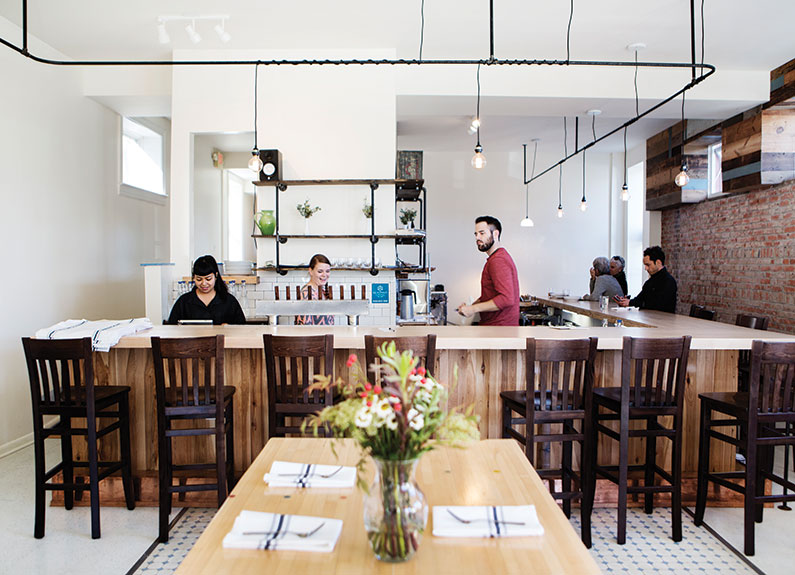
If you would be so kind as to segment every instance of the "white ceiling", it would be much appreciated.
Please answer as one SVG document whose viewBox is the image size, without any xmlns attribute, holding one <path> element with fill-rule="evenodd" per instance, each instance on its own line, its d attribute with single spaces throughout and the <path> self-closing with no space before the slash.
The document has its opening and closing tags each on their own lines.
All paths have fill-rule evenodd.
<svg viewBox="0 0 795 575">
<path fill-rule="evenodd" d="M 203 49 L 270 50 L 360 50 L 363 58 L 373 49 L 393 49 L 397 58 L 417 58 L 419 49 L 421 0 L 390 2 L 367 0 L 332 1 L 328 0 L 232 0 L 222 3 L 210 0 L 137 0 L 133 3 L 102 0 L 29 0 L 28 5 L 28 31 L 70 58 L 88 60 L 111 59 L 171 59 L 171 50 L 193 48 L 181 23 L 166 24 L 173 44 L 165 46 L 158 43 L 157 18 L 161 15 L 195 15 L 228 14 L 225 29 L 233 38 L 224 45 L 213 32 L 211 22 L 196 23 L 203 40 L 195 47 Z M 689 0 L 575 0 L 571 34 L 571 58 L 575 60 L 631 60 L 625 46 L 637 42 L 648 44 L 640 58 L 649 61 L 690 61 Z M 795 35 L 790 31 L 795 17 L 795 0 L 706 0 L 705 5 L 705 61 L 723 69 L 768 71 L 795 57 Z M 563 1 L 494 0 L 495 56 L 499 58 L 566 59 L 566 30 L 570 3 Z M 489 3 L 485 0 L 428 0 L 425 4 L 423 59 L 476 59 L 489 57 Z M 422 142 L 425 147 L 450 149 L 473 146 L 466 134 L 467 116 L 458 111 L 420 117 L 398 99 L 398 133 L 401 145 Z M 510 147 L 534 137 L 561 142 L 562 127 L 555 100 L 534 103 L 532 115 L 506 115 L 490 119 L 484 110 L 484 139 L 487 133 L 492 147 Z M 629 132 L 630 147 L 640 143 L 648 136 L 671 124 L 675 114 L 669 113 L 663 118 L 642 120 Z M 0 0 L 0 16 L 21 26 L 21 0 Z M 597 135 L 624 121 L 626 116 L 621 112 L 597 118 Z M 617 135 L 603 149 L 619 149 L 622 140 Z M 610 110 L 610 102 L 601 102 L 599 107 Z M 5 38 L 20 45 L 22 38 Z M 560 99 L 576 96 L 560 93 Z"/>
</svg>

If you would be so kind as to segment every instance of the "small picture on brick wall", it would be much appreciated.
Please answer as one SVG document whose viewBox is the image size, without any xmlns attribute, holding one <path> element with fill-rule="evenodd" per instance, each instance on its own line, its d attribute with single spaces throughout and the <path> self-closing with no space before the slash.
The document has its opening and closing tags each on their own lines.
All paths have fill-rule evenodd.
<svg viewBox="0 0 795 575">
<path fill-rule="evenodd" d="M 422 173 L 423 169 L 423 151 L 397 151 L 396 172 L 396 179 L 417 180 L 423 178 Z"/>
</svg>

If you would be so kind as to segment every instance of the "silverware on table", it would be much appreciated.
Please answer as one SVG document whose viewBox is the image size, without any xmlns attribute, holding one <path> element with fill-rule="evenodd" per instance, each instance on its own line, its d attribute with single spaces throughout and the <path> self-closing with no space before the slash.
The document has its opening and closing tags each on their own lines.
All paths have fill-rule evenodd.
<svg viewBox="0 0 795 575">
<path fill-rule="evenodd" d="M 464 524 L 469 524 L 475 522 L 489 522 L 497 524 L 509 525 L 513 525 L 524 526 L 526 523 L 522 522 L 499 520 L 495 520 L 483 518 L 470 519 L 466 519 L 461 517 L 457 515 L 448 508 L 447 507 L 447 512 L 454 518 L 460 522 Z"/>
<path fill-rule="evenodd" d="M 325 522 L 322 522 L 313 529 L 309 531 L 304 532 L 286 531 L 246 531 L 241 534 L 244 535 L 259 535 L 264 536 L 268 535 L 281 534 L 281 533 L 294 535 L 300 538 L 305 538 L 309 537 L 313 535 L 321 529 L 325 524 Z"/>
<path fill-rule="evenodd" d="M 324 474 L 310 474 L 305 478 L 308 479 L 313 477 L 324 478 L 329 478 L 335 475 L 344 468 L 340 466 L 332 472 Z M 276 476 L 285 477 L 294 477 L 303 476 L 305 473 L 280 473 Z"/>
</svg>

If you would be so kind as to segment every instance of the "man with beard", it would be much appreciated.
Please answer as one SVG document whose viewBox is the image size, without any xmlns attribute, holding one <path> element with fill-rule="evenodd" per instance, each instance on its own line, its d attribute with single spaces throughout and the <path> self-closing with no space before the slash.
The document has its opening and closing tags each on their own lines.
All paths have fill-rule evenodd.
<svg viewBox="0 0 795 575">
<path fill-rule="evenodd" d="M 481 296 L 470 305 L 462 304 L 456 310 L 465 317 L 470 317 L 479 312 L 480 316 L 479 326 L 519 326 L 519 287 L 517 270 L 513 260 L 505 248 L 500 245 L 502 227 L 500 221 L 491 216 L 480 216 L 475 221 L 475 237 L 478 250 L 486 253 L 488 257 L 481 276 Z"/>
</svg>

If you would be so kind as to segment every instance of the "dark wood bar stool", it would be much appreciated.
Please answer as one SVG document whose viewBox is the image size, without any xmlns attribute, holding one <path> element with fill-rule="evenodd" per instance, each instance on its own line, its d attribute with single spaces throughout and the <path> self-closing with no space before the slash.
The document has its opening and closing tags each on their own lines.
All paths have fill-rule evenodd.
<svg viewBox="0 0 795 575">
<path fill-rule="evenodd" d="M 431 375 L 435 369 L 436 353 L 436 334 L 429 334 L 426 336 L 419 336 L 413 337 L 409 336 L 399 337 L 379 336 L 365 335 L 365 350 L 366 370 L 368 378 L 377 379 L 371 370 L 371 365 L 380 362 L 377 350 L 382 344 L 394 341 L 399 352 L 410 350 L 413 352 L 415 358 L 419 358 L 418 366 L 424 367 Z"/>
<path fill-rule="evenodd" d="M 129 411 L 129 386 L 95 386 L 91 338 L 68 340 L 38 340 L 22 337 L 29 377 L 33 412 L 33 426 L 35 461 L 35 515 L 34 538 L 43 538 L 45 534 L 45 522 L 46 490 L 64 490 L 64 506 L 68 510 L 73 508 L 75 491 L 89 490 L 91 513 L 91 536 L 95 539 L 100 538 L 99 481 L 117 471 L 121 471 L 127 508 L 132 510 L 135 506 L 131 466 Z M 99 461 L 98 439 L 119 430 L 120 461 Z M 45 438 L 59 435 L 61 442 L 61 462 L 50 469 L 46 468 L 44 444 Z M 72 436 L 84 436 L 87 442 L 87 461 L 74 461 Z M 74 468 L 88 468 L 89 480 L 87 484 L 75 482 Z M 44 416 L 59 416 L 58 422 L 48 427 L 44 423 Z M 115 420 L 102 428 L 98 428 L 98 418 Z M 59 472 L 63 472 L 63 481 L 59 483 L 50 481 Z M 85 428 L 76 425 L 75 419 L 86 419 Z"/>
<path fill-rule="evenodd" d="M 623 337 L 621 387 L 595 387 L 593 393 L 592 439 L 592 484 L 587 493 L 590 500 L 586 509 L 592 510 L 596 478 L 601 475 L 618 485 L 617 543 L 624 545 L 626 538 L 627 493 L 644 493 L 645 513 L 653 513 L 653 497 L 655 493 L 671 492 L 672 514 L 672 539 L 677 542 L 682 539 L 681 506 L 681 472 L 683 405 L 686 373 L 691 337 L 685 336 L 681 338 L 651 339 Z M 599 432 L 619 442 L 619 465 L 604 466 L 597 463 L 598 437 Z M 670 474 L 656 464 L 656 441 L 658 437 L 668 438 L 672 443 Z M 644 464 L 629 465 L 629 439 L 638 437 L 646 439 Z M 629 471 L 643 471 L 642 485 L 628 486 Z M 646 421 L 645 429 L 629 429 L 631 420 Z M 616 431 L 602 424 L 602 421 L 619 421 L 619 430 Z M 672 426 L 666 428 L 658 419 L 667 416 L 673 416 Z M 656 485 L 655 476 L 660 476 L 669 485 Z M 608 413 L 598 413 L 601 406 Z"/>
<path fill-rule="evenodd" d="M 513 437 L 525 446 L 526 456 L 542 478 L 549 480 L 550 492 L 554 498 L 562 500 L 564 513 L 570 518 L 572 499 L 581 499 L 581 538 L 586 547 L 591 547 L 591 530 L 590 511 L 584 508 L 587 500 L 582 494 L 590 485 L 588 478 L 590 462 L 588 455 L 592 449 L 589 443 L 592 391 L 597 343 L 597 338 L 558 341 L 527 338 L 525 354 L 525 390 L 501 391 L 502 411 L 502 438 Z M 535 456 L 537 443 L 562 442 L 561 467 L 557 469 L 544 469 Z M 572 445 L 575 441 L 580 444 L 579 475 L 574 471 L 572 463 Z M 544 432 L 549 425 L 561 425 L 559 433 Z M 561 479 L 562 491 L 554 491 L 554 479 Z M 514 425 L 525 425 L 525 435 L 514 429 Z M 572 489 L 572 481 L 580 485 L 578 489 Z M 540 433 L 536 433 L 536 425 L 542 426 Z M 580 431 L 574 425 L 580 421 Z"/>
<path fill-rule="evenodd" d="M 776 445 L 784 445 L 786 450 L 795 443 L 791 425 L 795 420 L 795 343 L 753 341 L 751 353 L 750 387 L 748 392 L 718 392 L 698 394 L 701 402 L 697 500 L 695 518 L 696 526 L 703 523 L 709 481 L 744 495 L 744 553 L 751 556 L 755 554 L 754 523 L 762 521 L 764 502 L 795 501 L 795 484 L 788 481 L 787 475 L 778 477 L 773 471 L 773 451 Z M 743 448 L 746 454 L 746 466 L 744 471 L 710 472 L 709 463 L 711 438 Z M 765 495 L 765 478 L 791 491 L 786 495 Z M 716 428 L 738 425 L 747 431 L 739 439 L 723 433 Z M 777 423 L 786 423 L 786 429 L 776 429 Z"/>
<path fill-rule="evenodd" d="M 750 350 L 739 350 L 738 361 L 738 390 L 742 392 L 747 392 L 750 372 Z M 735 323 L 738 326 L 767 331 L 769 323 L 769 317 L 763 316 L 757 316 L 742 314 L 737 314 Z"/>
<path fill-rule="evenodd" d="M 283 437 L 289 434 L 301 433 L 300 424 L 291 420 L 298 418 L 302 420 L 308 415 L 315 414 L 325 407 L 333 404 L 332 390 L 307 392 L 307 387 L 314 382 L 314 375 L 328 375 L 333 377 L 333 334 L 302 337 L 263 334 L 266 365 L 268 398 L 268 421 L 269 437 Z"/>
<path fill-rule="evenodd" d="M 708 309 L 704 306 L 696 304 L 691 304 L 689 315 L 691 317 L 713 321 L 717 320 L 716 319 L 716 311 Z"/>
<path fill-rule="evenodd" d="M 234 471 L 234 441 L 233 398 L 236 388 L 224 385 L 224 335 L 207 337 L 163 339 L 156 337 L 151 338 L 156 388 L 159 470 L 159 542 L 168 542 L 169 522 L 173 495 L 196 491 L 216 491 L 218 507 L 222 505 L 235 482 Z M 180 464 L 173 464 L 173 439 L 181 437 L 214 435 L 215 460 L 211 462 Z M 185 484 L 173 485 L 174 472 L 214 470 L 214 483 Z M 194 421 L 191 427 L 171 427 L 174 421 Z M 208 420 L 213 420 L 213 427 L 201 426 Z"/>
</svg>

